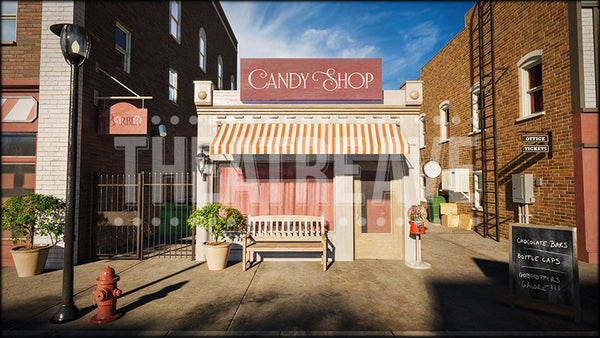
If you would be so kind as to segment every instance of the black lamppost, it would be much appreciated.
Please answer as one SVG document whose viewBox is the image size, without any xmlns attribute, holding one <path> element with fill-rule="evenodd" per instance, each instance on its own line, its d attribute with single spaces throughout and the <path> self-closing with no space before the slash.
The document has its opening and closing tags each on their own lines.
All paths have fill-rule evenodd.
<svg viewBox="0 0 600 338">
<path fill-rule="evenodd" d="M 78 112 L 78 80 L 79 66 L 88 58 L 90 47 L 90 40 L 86 29 L 76 25 L 63 23 L 51 25 L 50 30 L 60 38 L 60 44 L 64 58 L 71 67 L 70 99 L 69 116 L 69 132 L 68 141 L 66 193 L 66 217 L 65 222 L 63 275 L 62 304 L 51 320 L 56 323 L 62 323 L 72 321 L 78 317 L 79 311 L 73 301 L 74 241 L 75 213 L 75 190 L 76 172 Z"/>
</svg>

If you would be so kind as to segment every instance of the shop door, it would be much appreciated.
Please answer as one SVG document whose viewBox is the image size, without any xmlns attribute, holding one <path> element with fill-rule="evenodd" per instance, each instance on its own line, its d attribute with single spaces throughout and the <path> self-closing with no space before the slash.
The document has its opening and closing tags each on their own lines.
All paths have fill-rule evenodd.
<svg viewBox="0 0 600 338">
<path fill-rule="evenodd" d="M 354 203 L 355 259 L 402 259 L 402 228 L 400 211 L 401 207 L 401 179 L 393 179 L 390 162 L 383 163 L 379 162 L 360 162 L 360 176 L 354 179 Z"/>
</svg>

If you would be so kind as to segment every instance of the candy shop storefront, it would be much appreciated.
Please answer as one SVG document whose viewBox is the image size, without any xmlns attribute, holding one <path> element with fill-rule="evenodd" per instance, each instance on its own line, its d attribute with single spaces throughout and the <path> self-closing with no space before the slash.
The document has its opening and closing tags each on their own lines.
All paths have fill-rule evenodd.
<svg viewBox="0 0 600 338">
<path fill-rule="evenodd" d="M 198 120 L 198 161 L 197 206 L 217 202 L 237 208 L 245 215 L 291 215 L 324 216 L 329 244 L 328 256 L 338 261 L 351 261 L 357 259 L 390 259 L 415 260 L 415 239 L 409 235 L 407 212 L 411 206 L 419 203 L 418 117 L 422 100 L 422 82 L 408 80 L 397 90 L 382 90 L 381 73 L 381 59 L 241 59 L 240 90 L 215 90 L 211 81 L 196 81 L 194 95 Z M 320 259 L 309 254 L 282 253 L 265 259 Z M 196 245 L 196 259 L 204 260 L 203 247 Z M 197 239 L 198 244 L 207 240 L 207 234 L 200 229 Z M 229 259 L 240 259 L 240 252 L 234 247 Z"/>
</svg>

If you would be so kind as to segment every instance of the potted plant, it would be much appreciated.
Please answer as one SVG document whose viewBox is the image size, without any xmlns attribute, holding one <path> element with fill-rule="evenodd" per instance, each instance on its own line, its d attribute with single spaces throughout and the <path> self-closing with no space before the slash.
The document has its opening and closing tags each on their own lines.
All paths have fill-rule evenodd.
<svg viewBox="0 0 600 338">
<path fill-rule="evenodd" d="M 11 238 L 16 245 L 20 240 L 26 244 L 12 248 L 11 252 L 19 277 L 26 277 L 39 274 L 43 271 L 50 249 L 64 232 L 64 222 L 65 202 L 55 196 L 31 193 L 9 198 L 2 206 L 2 231 L 11 231 Z M 37 234 L 44 236 L 50 236 L 52 244 L 46 244 L 38 245 L 34 244 L 34 236 Z"/>
<path fill-rule="evenodd" d="M 220 202 L 207 205 L 200 209 L 196 209 L 187 219 L 187 224 L 192 228 L 199 226 L 208 231 L 214 239 L 203 243 L 207 264 L 209 270 L 221 270 L 226 267 L 232 243 L 224 240 L 224 233 L 231 231 L 245 231 L 246 220 L 239 210 L 229 207 L 223 206 Z M 223 237 L 223 241 L 219 240 Z"/>
</svg>

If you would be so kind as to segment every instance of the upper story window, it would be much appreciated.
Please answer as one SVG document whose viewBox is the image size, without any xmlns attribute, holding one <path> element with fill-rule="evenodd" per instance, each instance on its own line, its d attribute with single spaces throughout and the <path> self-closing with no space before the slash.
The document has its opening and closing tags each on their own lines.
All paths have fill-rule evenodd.
<svg viewBox="0 0 600 338">
<path fill-rule="evenodd" d="M 597 110 L 599 107 L 600 94 L 598 77 L 599 69 L 598 42 L 600 41 L 598 28 L 599 22 L 598 2 L 591 1 L 587 2 L 581 1 L 581 21 L 579 29 L 581 36 L 581 58 L 580 75 L 582 87 L 582 107 L 585 109 Z"/>
<path fill-rule="evenodd" d="M 542 50 L 536 50 L 524 56 L 517 64 L 520 74 L 520 87 L 521 109 L 521 117 L 524 118 L 534 115 L 543 114 L 543 97 L 542 74 L 542 64 L 541 62 Z"/>
<path fill-rule="evenodd" d="M 181 1 L 170 1 L 170 11 L 169 9 L 170 17 L 170 34 L 180 43 L 180 30 L 181 8 Z"/>
<path fill-rule="evenodd" d="M 470 90 L 471 94 L 472 126 L 472 132 L 476 132 L 480 131 L 481 125 L 481 111 L 479 107 L 480 91 L 480 85 L 478 81 L 477 83 L 472 86 Z"/>
<path fill-rule="evenodd" d="M 117 22 L 116 25 L 116 35 L 115 40 L 116 58 L 117 66 L 125 72 L 130 73 L 131 53 L 131 34 L 124 26 Z"/>
<path fill-rule="evenodd" d="M 169 69 L 169 100 L 173 102 L 177 102 L 177 81 L 178 75 L 177 77 L 177 72 L 172 69 Z"/>
<path fill-rule="evenodd" d="M 483 203 L 482 199 L 483 193 L 483 186 L 482 171 L 474 171 L 473 174 L 473 184 L 474 198 L 473 200 L 474 204 L 474 208 L 478 210 L 483 210 Z"/>
<path fill-rule="evenodd" d="M 449 124 L 450 118 L 449 105 L 449 101 L 447 100 L 442 102 L 439 106 L 440 112 L 440 141 L 447 141 L 449 138 Z"/>
<path fill-rule="evenodd" d="M 218 89 L 223 89 L 223 61 L 221 55 L 219 55 L 218 58 L 218 64 L 217 85 Z"/>
<path fill-rule="evenodd" d="M 2 42 L 8 42 L 12 43 L 16 41 L 16 37 L 17 1 L 1 1 L 1 38 Z"/>
<path fill-rule="evenodd" d="M 426 147 L 425 142 L 425 115 L 421 115 L 420 117 L 419 115 L 419 146 L 420 148 L 424 148 Z"/>
<path fill-rule="evenodd" d="M 202 70 L 206 72 L 206 61 L 207 43 L 207 39 L 205 30 L 201 26 L 199 33 L 199 65 Z"/>
<path fill-rule="evenodd" d="M 235 76 L 232 74 L 230 77 L 230 88 L 231 90 L 235 90 L 236 85 Z"/>
<path fill-rule="evenodd" d="M 421 180 L 420 189 L 420 201 L 425 202 L 426 200 L 426 177 L 424 174 L 420 174 L 420 182 Z"/>
</svg>

